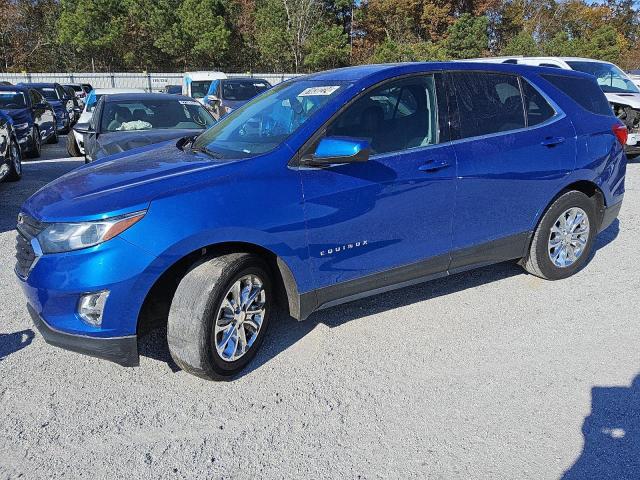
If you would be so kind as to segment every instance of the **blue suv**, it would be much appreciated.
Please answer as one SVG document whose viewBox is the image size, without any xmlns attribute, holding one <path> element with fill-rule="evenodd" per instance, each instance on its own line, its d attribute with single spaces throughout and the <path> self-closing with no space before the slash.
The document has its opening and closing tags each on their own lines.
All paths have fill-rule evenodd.
<svg viewBox="0 0 640 480">
<path fill-rule="evenodd" d="M 317 310 L 370 295 L 514 258 L 530 273 L 551 280 L 567 278 L 588 263 L 596 235 L 616 219 L 624 194 L 626 129 L 616 118 L 592 75 L 541 67 L 461 63 L 412 63 L 362 66 L 319 73 L 287 81 L 258 96 L 202 134 L 115 155 L 70 172 L 35 193 L 23 206 L 18 221 L 16 272 L 26 293 L 28 310 L 47 343 L 132 366 L 138 364 L 137 337 L 147 328 L 164 321 L 170 353 L 180 368 L 205 378 L 232 377 L 250 361 L 263 340 L 276 302 L 301 321 Z"/>
</svg>

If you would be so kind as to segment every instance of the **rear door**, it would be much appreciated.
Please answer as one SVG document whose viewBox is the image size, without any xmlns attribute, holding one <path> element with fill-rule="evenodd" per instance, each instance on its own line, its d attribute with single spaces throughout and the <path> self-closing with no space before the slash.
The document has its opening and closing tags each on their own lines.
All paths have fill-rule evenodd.
<svg viewBox="0 0 640 480">
<path fill-rule="evenodd" d="M 500 73 L 464 71 L 448 73 L 449 84 L 454 88 L 457 111 L 452 127 L 453 142 L 458 164 L 456 206 L 453 228 L 453 249 L 451 270 L 475 264 L 494 262 L 522 256 L 538 214 L 545 208 L 557 192 L 562 179 L 574 168 L 576 151 L 575 131 L 568 117 L 536 87 L 522 77 Z"/>
</svg>

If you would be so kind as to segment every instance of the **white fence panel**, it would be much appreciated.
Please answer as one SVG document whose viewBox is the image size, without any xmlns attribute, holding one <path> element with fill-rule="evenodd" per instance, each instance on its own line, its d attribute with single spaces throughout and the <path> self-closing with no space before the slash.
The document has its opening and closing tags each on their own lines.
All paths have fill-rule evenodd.
<svg viewBox="0 0 640 480">
<path fill-rule="evenodd" d="M 95 88 L 140 88 L 150 91 L 161 91 L 166 85 L 182 85 L 183 74 L 179 73 L 53 73 L 31 73 L 0 73 L 0 81 L 7 81 L 13 84 L 24 82 L 28 83 L 39 82 L 57 82 L 62 84 L 73 83 L 89 83 Z M 300 75 L 296 74 L 257 73 L 253 74 L 245 73 L 228 73 L 228 77 L 244 77 L 263 78 L 273 85 Z"/>
</svg>

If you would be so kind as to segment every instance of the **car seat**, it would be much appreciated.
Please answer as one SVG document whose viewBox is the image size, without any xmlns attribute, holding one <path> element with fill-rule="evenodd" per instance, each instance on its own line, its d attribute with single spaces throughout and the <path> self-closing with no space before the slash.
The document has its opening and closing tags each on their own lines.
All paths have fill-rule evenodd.
<svg viewBox="0 0 640 480">
<path fill-rule="evenodd" d="M 133 118 L 131 112 L 128 108 L 118 105 L 108 106 L 109 112 L 113 114 L 113 118 L 108 125 L 107 130 L 110 131 L 116 131 L 124 123 L 132 121 Z M 106 117 L 107 119 L 112 115 L 107 115 Z"/>
</svg>

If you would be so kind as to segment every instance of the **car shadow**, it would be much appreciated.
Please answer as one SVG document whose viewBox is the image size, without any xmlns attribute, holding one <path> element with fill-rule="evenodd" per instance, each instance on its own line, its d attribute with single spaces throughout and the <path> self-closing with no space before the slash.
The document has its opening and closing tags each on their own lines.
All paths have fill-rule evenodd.
<svg viewBox="0 0 640 480">
<path fill-rule="evenodd" d="M 35 336 L 33 330 L 28 329 L 16 332 L 5 334 L 0 334 L 0 361 L 4 360 L 10 355 L 30 345 Z"/>
<path fill-rule="evenodd" d="M 332 328 L 362 317 L 401 307 L 507 278 L 521 273 L 522 269 L 514 263 L 508 262 L 490 266 L 417 285 L 381 294 L 316 312 L 305 321 L 299 322 L 281 311 L 275 311 L 268 331 L 261 347 L 253 361 L 242 372 L 229 380 L 234 380 L 249 374 L 259 368 L 296 343 L 310 332 L 320 323 Z M 140 337 L 138 343 L 140 355 L 167 363 L 173 372 L 180 370 L 171 358 L 166 339 L 166 327 L 160 327 Z"/>
<path fill-rule="evenodd" d="M 572 466 L 563 475 L 562 480 L 636 480 L 640 478 L 640 374 L 633 381 L 629 387 L 593 387 L 591 393 L 591 413 L 585 418 L 582 428 L 584 444 L 581 454 Z"/>
<path fill-rule="evenodd" d="M 280 311 L 275 311 L 269 329 L 255 359 L 242 371 L 230 380 L 235 380 L 251 373 L 296 343 L 321 323 L 332 328 L 362 317 L 368 316 L 472 288 L 527 273 L 513 261 L 501 263 L 441 278 L 417 285 L 380 294 L 360 300 L 318 311 L 312 314 L 306 321 L 300 322 Z M 140 355 L 167 363 L 174 373 L 180 370 L 171 357 L 166 338 L 166 327 L 159 327 L 139 337 L 138 346 Z M 594 248 L 594 255 L 615 240 L 621 230 L 617 218 L 609 227 L 598 235 Z"/>
</svg>

